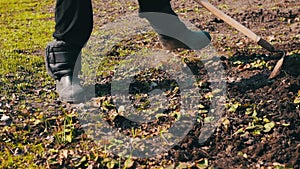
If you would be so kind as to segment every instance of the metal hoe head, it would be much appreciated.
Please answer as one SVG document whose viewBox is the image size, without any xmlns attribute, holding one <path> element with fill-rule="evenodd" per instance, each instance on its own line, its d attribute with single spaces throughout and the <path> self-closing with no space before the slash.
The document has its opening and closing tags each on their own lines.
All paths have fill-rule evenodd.
<svg viewBox="0 0 300 169">
<path fill-rule="evenodd" d="M 275 66 L 269 77 L 269 79 L 272 79 L 277 76 L 280 72 L 280 70 L 283 64 L 285 56 L 286 56 L 286 52 L 283 50 L 279 50 L 277 51 L 273 51 L 275 52 L 282 53 L 282 56 L 280 60 L 279 59 Z"/>
</svg>

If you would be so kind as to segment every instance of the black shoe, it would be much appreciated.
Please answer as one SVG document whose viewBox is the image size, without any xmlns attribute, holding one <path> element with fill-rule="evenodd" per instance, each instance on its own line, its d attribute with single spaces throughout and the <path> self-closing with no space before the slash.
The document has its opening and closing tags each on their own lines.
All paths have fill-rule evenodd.
<svg viewBox="0 0 300 169">
<path fill-rule="evenodd" d="M 190 39 L 188 41 L 190 45 L 188 45 L 185 43 L 181 42 L 181 41 L 171 37 L 163 35 L 159 35 L 159 38 L 162 48 L 166 50 L 172 50 L 180 48 L 187 49 L 200 49 L 204 47 L 211 42 L 211 37 L 209 33 L 205 31 L 194 31 L 186 30 L 191 32 L 189 32 Z M 204 44 L 202 43 L 205 42 Z M 186 37 L 188 37 L 187 35 Z M 206 36 L 203 36 L 204 35 Z"/>
<path fill-rule="evenodd" d="M 179 48 L 198 50 L 203 48 L 207 46 L 211 41 L 211 37 L 209 33 L 205 31 L 193 31 L 187 28 L 185 24 L 175 15 L 163 13 L 153 12 L 147 12 L 143 13 L 140 13 L 140 17 L 145 18 L 147 19 L 154 30 L 158 33 L 159 37 L 159 39 L 163 48 L 167 50 L 171 50 Z"/>
<path fill-rule="evenodd" d="M 70 103 L 78 103 L 86 101 L 87 98 L 88 100 L 88 93 L 87 89 L 83 88 L 83 87 L 80 83 L 80 79 L 76 78 L 74 78 L 71 76 L 64 76 L 59 80 L 57 80 L 56 87 L 56 89 L 59 95 L 59 99 Z"/>
<path fill-rule="evenodd" d="M 56 86 L 57 91 L 61 100 L 71 103 L 78 103 L 84 101 L 92 96 L 90 92 L 80 84 L 80 80 L 78 77 L 79 72 L 81 69 L 81 55 L 80 57 L 81 48 L 71 45 L 63 41 L 53 41 L 47 45 L 46 52 L 46 67 L 49 75 L 55 79 L 57 83 Z"/>
</svg>

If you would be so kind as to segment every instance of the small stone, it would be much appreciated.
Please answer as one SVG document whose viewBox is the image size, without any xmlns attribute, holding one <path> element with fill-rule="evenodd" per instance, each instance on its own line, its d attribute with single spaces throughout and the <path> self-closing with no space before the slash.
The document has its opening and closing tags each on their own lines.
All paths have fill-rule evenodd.
<svg viewBox="0 0 300 169">
<path fill-rule="evenodd" d="M 11 118 L 10 117 L 5 115 L 6 114 L 3 114 L 0 120 L 1 121 L 7 121 Z"/>
</svg>

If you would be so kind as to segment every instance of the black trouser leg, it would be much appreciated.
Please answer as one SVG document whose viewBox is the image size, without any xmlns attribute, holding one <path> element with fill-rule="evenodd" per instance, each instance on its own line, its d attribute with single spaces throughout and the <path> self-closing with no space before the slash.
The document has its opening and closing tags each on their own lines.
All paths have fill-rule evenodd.
<svg viewBox="0 0 300 169">
<path fill-rule="evenodd" d="M 176 14 L 173 10 L 170 3 L 170 0 L 138 0 L 139 4 L 139 16 L 142 18 L 146 18 L 154 29 L 160 36 L 168 38 L 169 36 L 174 37 L 178 34 L 179 34 L 186 30 L 186 26 L 181 22 Z"/>
<path fill-rule="evenodd" d="M 159 12 L 175 15 L 177 14 L 172 10 L 170 2 L 170 0 L 138 0 L 139 6 L 140 7 L 139 10 L 140 13 L 147 12 Z"/>
<path fill-rule="evenodd" d="M 81 64 L 79 59 L 81 58 L 80 53 L 82 48 L 88 40 L 91 34 L 93 25 L 93 17 L 91 0 L 56 0 L 55 17 L 55 31 L 53 34 L 53 36 L 56 40 L 49 43 L 46 48 L 46 53 L 45 57 L 46 61 L 46 67 L 50 76 L 57 80 L 56 87 L 58 93 L 61 100 L 69 102 L 79 102 L 83 100 L 86 96 L 86 90 L 80 85 L 80 81 L 77 75 L 81 68 Z"/>
<path fill-rule="evenodd" d="M 53 35 L 55 39 L 64 41 L 70 44 L 75 45 L 81 48 L 86 43 L 90 36 L 92 31 L 93 23 L 93 16 L 91 0 L 56 0 L 55 16 L 55 20 L 56 24 L 55 27 L 55 31 Z"/>
<path fill-rule="evenodd" d="M 159 39 L 164 49 L 171 50 L 179 48 L 192 49 L 200 49 L 206 46 L 210 43 L 211 38 L 208 32 L 202 31 L 195 32 L 188 29 L 184 23 L 180 21 L 180 20 L 176 14 L 172 9 L 170 2 L 170 0 L 138 0 L 140 8 L 139 11 L 139 16 L 142 18 L 146 18 L 155 31 L 159 34 Z"/>
</svg>

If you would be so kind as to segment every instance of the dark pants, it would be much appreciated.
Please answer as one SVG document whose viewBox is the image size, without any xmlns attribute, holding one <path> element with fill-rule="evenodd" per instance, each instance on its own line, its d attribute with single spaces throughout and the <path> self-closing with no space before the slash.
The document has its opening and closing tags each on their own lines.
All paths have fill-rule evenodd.
<svg viewBox="0 0 300 169">
<path fill-rule="evenodd" d="M 93 16 L 92 5 L 91 0 L 56 0 L 55 16 L 55 20 L 56 24 L 55 27 L 55 31 L 53 35 L 56 40 L 62 40 L 66 42 L 77 46 L 81 48 L 86 43 L 90 36 L 92 31 L 93 25 Z M 138 0 L 139 6 L 139 13 L 146 12 L 161 12 L 176 15 L 172 9 L 170 4 L 170 0 Z"/>
</svg>

